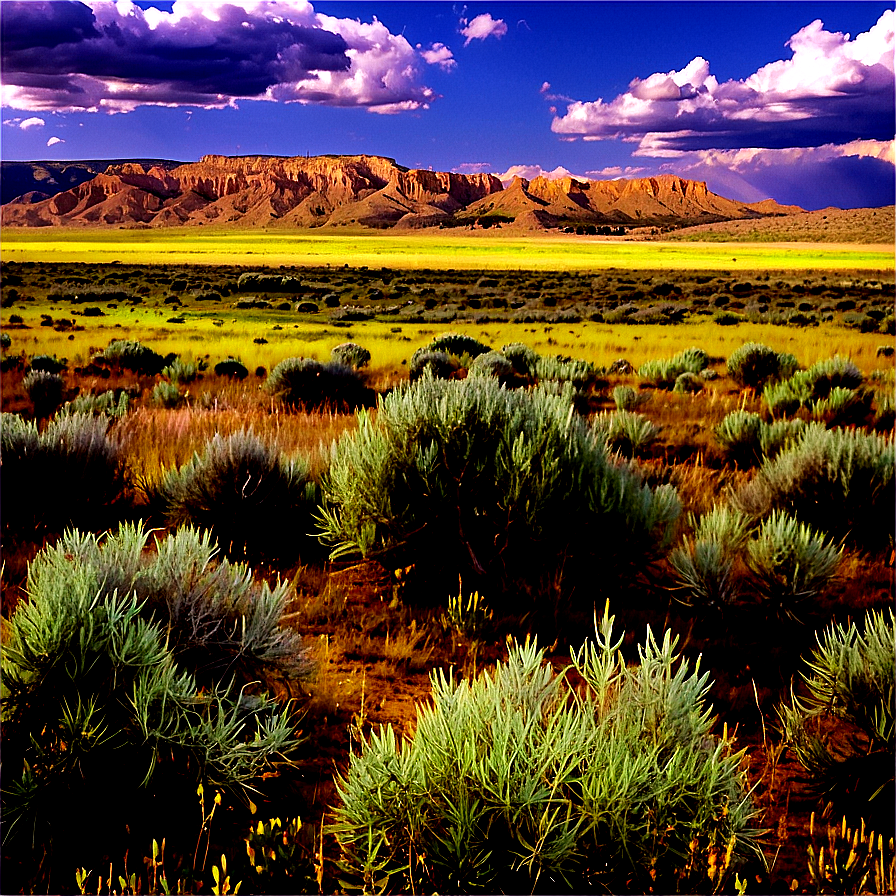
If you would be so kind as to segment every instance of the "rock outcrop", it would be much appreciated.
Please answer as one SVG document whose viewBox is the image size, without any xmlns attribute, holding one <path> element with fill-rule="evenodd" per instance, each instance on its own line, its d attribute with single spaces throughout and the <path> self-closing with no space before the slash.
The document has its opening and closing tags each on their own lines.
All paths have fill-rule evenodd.
<svg viewBox="0 0 896 896">
<path fill-rule="evenodd" d="M 737 203 L 708 191 L 706 184 L 669 175 L 653 178 L 607 181 L 516 179 L 505 189 L 496 177 L 486 174 L 469 175 L 404 168 L 391 159 L 375 156 L 268 157 L 264 156 L 229 157 L 209 154 L 196 163 L 177 164 L 154 161 L 109 163 L 103 172 L 71 188 L 48 197 L 32 192 L 2 206 L 3 226 L 170 226 L 224 224 L 247 226 L 413 228 L 499 222 L 530 231 L 572 224 L 656 225 L 705 223 L 786 213 L 790 210 L 769 200 L 751 205 Z"/>
</svg>

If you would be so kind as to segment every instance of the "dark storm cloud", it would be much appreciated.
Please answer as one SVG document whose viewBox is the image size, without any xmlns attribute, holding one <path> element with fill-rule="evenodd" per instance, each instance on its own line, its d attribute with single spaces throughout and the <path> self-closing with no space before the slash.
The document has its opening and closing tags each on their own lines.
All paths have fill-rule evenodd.
<svg viewBox="0 0 896 896">
<path fill-rule="evenodd" d="M 171 13 L 99 0 L 95 2 L 4 3 L 2 54 L 5 105 L 20 109 L 129 111 L 140 104 L 222 106 L 241 98 L 359 105 L 382 111 L 422 107 L 433 94 L 419 82 L 420 59 L 404 38 L 390 34 L 384 26 L 318 16 L 311 5 L 297 0 L 269 4 L 177 1 Z"/>
</svg>

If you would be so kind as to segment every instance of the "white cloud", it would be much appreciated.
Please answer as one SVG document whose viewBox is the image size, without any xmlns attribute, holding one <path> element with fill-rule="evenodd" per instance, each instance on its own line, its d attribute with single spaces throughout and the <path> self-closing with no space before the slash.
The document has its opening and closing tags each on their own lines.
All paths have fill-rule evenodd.
<svg viewBox="0 0 896 896">
<path fill-rule="evenodd" d="M 508 28 L 503 19 L 494 20 L 488 12 L 477 16 L 467 23 L 465 22 L 465 27 L 459 32 L 467 38 L 463 46 L 467 46 L 474 40 L 484 40 L 491 36 L 501 39 L 507 32 Z"/>
<path fill-rule="evenodd" d="M 431 65 L 437 65 L 446 71 L 455 68 L 457 64 L 452 52 L 445 44 L 437 42 L 432 45 L 429 49 L 423 49 L 419 43 L 416 48 L 425 62 Z"/>
<path fill-rule="evenodd" d="M 19 122 L 18 127 L 22 130 L 26 130 L 37 127 L 37 128 L 44 127 L 46 123 L 44 119 L 37 117 L 31 117 Z"/>
<path fill-rule="evenodd" d="M 557 180 L 570 177 L 579 180 L 587 180 L 587 178 L 575 175 L 563 166 L 558 166 L 551 170 L 546 170 L 537 165 L 512 165 L 504 172 L 495 175 L 505 186 L 512 182 L 515 176 L 530 181 L 538 177 L 550 180 Z"/>
<path fill-rule="evenodd" d="M 51 147 L 58 144 L 64 143 L 66 141 L 56 136 L 52 136 L 47 142 L 47 147 Z"/>
<path fill-rule="evenodd" d="M 849 34 L 826 31 L 820 19 L 812 22 L 788 40 L 792 57 L 765 65 L 746 79 L 720 82 L 711 74 L 709 62 L 699 55 L 681 69 L 632 80 L 628 90 L 607 103 L 603 100 L 570 102 L 564 114 L 553 119 L 552 130 L 563 138 L 593 140 L 618 139 L 638 143 L 636 155 L 673 157 L 678 152 L 717 148 L 808 146 L 850 142 L 858 138 L 887 139 L 894 133 L 894 10 L 886 10 L 875 25 L 852 40 Z"/>
</svg>

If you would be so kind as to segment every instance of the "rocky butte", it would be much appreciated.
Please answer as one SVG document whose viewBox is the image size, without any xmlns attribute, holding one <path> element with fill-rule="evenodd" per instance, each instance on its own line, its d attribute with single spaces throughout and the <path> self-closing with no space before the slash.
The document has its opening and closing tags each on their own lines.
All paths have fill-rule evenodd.
<svg viewBox="0 0 896 896">
<path fill-rule="evenodd" d="M 392 159 L 376 156 L 268 157 L 207 155 L 197 163 L 109 162 L 104 171 L 54 195 L 30 191 L 1 206 L 3 227 L 79 226 L 154 227 L 221 224 L 240 226 L 414 228 L 499 224 L 532 231 L 581 224 L 604 224 L 630 226 L 696 224 L 794 213 L 802 210 L 770 201 L 745 205 L 710 192 L 705 184 L 671 175 L 629 180 L 515 179 L 506 189 L 494 174 L 467 175 L 401 167 Z"/>
</svg>

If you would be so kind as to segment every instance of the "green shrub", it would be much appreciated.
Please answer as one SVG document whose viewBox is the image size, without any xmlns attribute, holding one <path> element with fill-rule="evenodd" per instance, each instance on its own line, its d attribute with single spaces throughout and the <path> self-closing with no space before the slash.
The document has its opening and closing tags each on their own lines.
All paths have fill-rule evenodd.
<svg viewBox="0 0 896 896">
<path fill-rule="evenodd" d="M 713 320 L 717 325 L 724 326 L 731 326 L 739 324 L 745 320 L 744 316 L 735 312 L 726 310 L 723 310 L 718 312 L 714 315 Z"/>
<path fill-rule="evenodd" d="M 3 531 L 38 538 L 47 532 L 58 532 L 70 524 L 88 528 L 103 528 L 113 522 L 127 495 L 128 479 L 124 453 L 119 444 L 109 436 L 109 418 L 76 414 L 59 416 L 40 435 L 34 424 L 24 422 L 17 415 L 3 414 L 0 455 L 3 471 L 3 486 L 0 490 L 0 500 Z"/>
<path fill-rule="evenodd" d="M 735 602 L 741 594 L 741 584 L 735 570 L 737 558 L 745 547 L 749 533 L 749 520 L 747 516 L 726 505 L 718 505 L 697 520 L 690 518 L 694 529 L 694 541 L 686 540 L 670 553 L 670 562 L 677 576 L 679 599 L 684 603 L 703 609 L 720 609 Z"/>
<path fill-rule="evenodd" d="M 442 351 L 431 351 L 427 349 L 419 349 L 413 354 L 409 367 L 409 377 L 411 381 L 419 379 L 428 370 L 434 378 L 447 379 L 460 368 L 458 362 L 446 353 Z"/>
<path fill-rule="evenodd" d="M 816 400 L 811 407 L 811 416 L 829 427 L 838 426 L 861 425 L 865 423 L 871 414 L 871 406 L 873 398 L 873 393 L 866 390 L 855 390 L 836 386 L 830 390 L 827 397 Z"/>
<path fill-rule="evenodd" d="M 551 357 L 539 356 L 536 365 L 536 376 L 539 382 L 549 381 L 563 383 L 571 383 L 578 391 L 586 391 L 592 387 L 597 379 L 599 371 L 595 365 L 587 361 L 558 355 Z"/>
<path fill-rule="evenodd" d="M 754 578 L 755 587 L 764 604 L 779 614 L 796 618 L 800 605 L 823 591 L 836 572 L 842 552 L 795 518 L 779 511 L 774 511 L 760 524 L 755 538 L 748 542 L 746 560 Z"/>
<path fill-rule="evenodd" d="M 162 369 L 161 374 L 173 384 L 178 385 L 187 385 L 197 380 L 201 372 L 207 369 L 207 363 L 202 359 L 186 360 L 177 356 L 173 361 Z"/>
<path fill-rule="evenodd" d="M 614 402 L 618 411 L 633 411 L 643 403 L 643 396 L 638 393 L 634 388 L 624 385 L 614 387 L 612 394 Z"/>
<path fill-rule="evenodd" d="M 313 359 L 292 357 L 285 359 L 277 364 L 268 376 L 265 386 L 274 398 L 291 407 L 318 408 L 324 406 L 343 408 L 354 408 L 368 402 L 368 390 L 362 375 L 355 369 L 336 362 L 321 363 Z"/>
<path fill-rule="evenodd" d="M 735 503 L 740 509 L 758 519 L 766 516 L 773 510 L 788 510 L 812 528 L 869 549 L 879 549 L 888 545 L 892 537 L 892 515 L 894 500 L 894 439 L 855 430 L 826 430 L 816 423 L 805 427 L 797 442 L 779 453 L 774 459 L 766 459 L 752 480 L 735 494 Z"/>
<path fill-rule="evenodd" d="M 102 393 L 88 393 L 80 395 L 65 404 L 60 412 L 69 415 L 80 414 L 98 416 L 102 415 L 112 418 L 123 417 L 128 413 L 130 397 L 126 391 L 120 390 L 117 395 L 115 390 L 108 390 Z"/>
<path fill-rule="evenodd" d="M 805 427 L 805 423 L 799 419 L 781 420 L 768 423 L 762 422 L 760 429 L 760 447 L 763 458 L 772 459 L 782 451 L 790 448 L 798 442 Z"/>
<path fill-rule="evenodd" d="M 680 375 L 687 372 L 697 375 L 708 365 L 708 355 L 701 349 L 692 347 L 668 359 L 650 360 L 640 367 L 638 373 L 645 381 L 659 388 L 671 389 Z"/>
<path fill-rule="evenodd" d="M 65 382 L 62 376 L 42 370 L 31 370 L 23 379 L 22 386 L 32 404 L 35 417 L 39 419 L 50 417 L 56 412 L 64 401 L 65 393 Z"/>
<path fill-rule="evenodd" d="M 802 676 L 807 692 L 805 697 L 791 696 L 791 704 L 779 710 L 787 743 L 797 760 L 808 773 L 810 786 L 821 796 L 841 804 L 849 796 L 848 808 L 866 817 L 869 810 L 886 825 L 892 823 L 893 793 L 894 715 L 894 641 L 896 634 L 893 610 L 867 612 L 861 632 L 852 621 L 848 626 L 833 624 L 818 640 L 818 645 Z M 838 721 L 834 730 L 829 723 L 832 718 Z"/>
<path fill-rule="evenodd" d="M 660 429 L 643 415 L 629 411 L 619 410 L 612 413 L 602 413 L 595 418 L 594 427 L 605 439 L 608 447 L 612 450 L 620 452 L 624 457 L 632 457 L 642 454 L 658 437 Z"/>
<path fill-rule="evenodd" d="M 46 850 L 55 865 L 70 875 L 75 862 L 154 809 L 158 814 L 196 790 L 197 783 L 239 790 L 248 789 L 295 740 L 291 719 L 266 696 L 245 690 L 244 683 L 269 670 L 293 669 L 301 659 L 296 634 L 278 627 L 287 589 L 256 586 L 248 569 L 213 563 L 214 546 L 196 533 L 186 530 L 157 543 L 155 554 L 145 553 L 146 533 L 130 525 L 101 541 L 72 529 L 59 543 L 40 552 L 28 569 L 28 601 L 19 603 L 7 626 L 2 663 L 4 746 L 3 834 L 7 846 L 39 861 Z"/>
<path fill-rule="evenodd" d="M 791 354 L 779 353 L 763 344 L 747 343 L 731 353 L 727 363 L 727 374 L 743 388 L 762 389 L 767 383 L 789 378 L 795 373 L 798 366 L 796 359 Z"/>
<path fill-rule="evenodd" d="M 237 358 L 226 358 L 222 361 L 219 361 L 215 366 L 215 376 L 226 376 L 233 380 L 243 380 L 249 375 L 249 371 L 245 364 Z"/>
<path fill-rule="evenodd" d="M 743 410 L 736 410 L 728 414 L 714 429 L 714 434 L 726 457 L 741 467 L 751 467 L 759 464 L 762 459 L 762 450 L 760 434 L 762 429 L 761 415 Z"/>
<path fill-rule="evenodd" d="M 490 351 L 479 355 L 472 362 L 469 369 L 470 375 L 478 375 L 494 377 L 504 385 L 515 385 L 519 380 L 513 363 L 500 352 Z"/>
<path fill-rule="evenodd" d="M 603 441 L 572 409 L 572 389 L 553 397 L 540 388 L 530 392 L 507 390 L 489 376 L 447 381 L 425 377 L 380 399 L 376 418 L 361 413 L 358 430 L 341 438 L 332 448 L 329 469 L 325 475 L 322 532 L 337 556 L 348 553 L 384 552 L 397 567 L 415 562 L 419 570 L 429 568 L 439 582 L 454 581 L 462 573 L 465 587 L 489 594 L 496 610 L 498 595 L 524 581 L 535 590 L 540 582 L 553 582 L 561 563 L 565 574 L 599 561 L 608 589 L 613 579 L 646 564 L 662 550 L 678 511 L 677 496 L 669 487 L 653 490 L 641 484 L 634 468 L 611 461 Z"/>
<path fill-rule="evenodd" d="M 339 800 L 334 825 L 349 886 L 367 891 L 504 892 L 700 892 L 711 888 L 707 869 L 714 864 L 720 873 L 756 851 L 753 808 L 741 754 L 733 751 L 730 740 L 713 735 L 710 711 L 704 706 L 709 674 L 699 675 L 675 655 L 676 640 L 667 634 L 659 645 L 649 630 L 636 667 L 626 665 L 613 638 L 612 619 L 605 615 L 594 644 L 588 643 L 571 659 L 584 684 L 573 693 L 565 674 L 556 674 L 533 644 L 511 646 L 507 662 L 467 683 L 438 671 L 432 675 L 433 703 L 419 706 L 414 738 L 399 743 L 390 727 L 371 735 L 338 783 Z"/>
<path fill-rule="evenodd" d="M 227 436 L 216 435 L 180 469 L 167 472 L 159 487 L 158 496 L 165 518 L 170 525 L 190 525 L 209 530 L 228 554 L 276 557 L 307 556 L 315 551 L 316 544 L 309 535 L 313 527 L 311 515 L 317 506 L 317 492 L 304 463 L 297 459 L 286 459 L 274 448 L 248 430 Z"/>
<path fill-rule="evenodd" d="M 176 409 L 181 407 L 186 404 L 186 395 L 180 392 L 179 387 L 172 382 L 162 381 L 156 384 L 152 391 L 151 400 L 153 405 L 165 409 Z"/>
<path fill-rule="evenodd" d="M 503 346 L 501 350 L 504 355 L 513 365 L 517 373 L 521 376 L 532 378 L 536 376 L 537 369 L 538 355 L 532 348 L 520 343 L 514 343 Z"/>
<path fill-rule="evenodd" d="M 4 350 L 11 348 L 12 340 L 8 332 L 0 332 L 0 349 Z"/>
<path fill-rule="evenodd" d="M 256 272 L 247 272 L 240 275 L 236 285 L 237 291 L 241 293 L 254 292 L 300 292 L 304 290 L 304 286 L 300 278 Z"/>
<path fill-rule="evenodd" d="M 452 356 L 462 359 L 467 355 L 471 360 L 481 354 L 491 351 L 491 347 L 465 334 L 446 333 L 434 338 L 425 348 L 430 351 L 440 351 Z"/>
<path fill-rule="evenodd" d="M 94 355 L 93 361 L 98 364 L 120 370 L 128 370 L 135 373 L 145 375 L 154 375 L 159 373 L 166 364 L 166 359 L 148 347 L 136 341 L 124 340 L 113 340 L 104 350 Z"/>
<path fill-rule="evenodd" d="M 854 389 L 861 385 L 864 377 L 858 367 L 850 360 L 836 356 L 829 359 L 817 362 L 809 368 L 807 372 L 811 386 L 811 393 L 813 400 L 827 397 L 834 388 Z"/>
<path fill-rule="evenodd" d="M 64 359 L 59 359 L 55 356 L 42 354 L 31 357 L 30 368 L 33 371 L 43 371 L 54 374 L 59 374 L 67 368 L 67 361 Z"/>
<path fill-rule="evenodd" d="M 367 366 L 369 363 L 371 356 L 369 351 L 356 343 L 348 342 L 335 346 L 331 352 L 331 360 L 344 366 L 359 370 Z"/>
<path fill-rule="evenodd" d="M 703 380 L 700 375 L 690 372 L 683 372 L 677 376 L 673 388 L 673 392 L 683 394 L 694 394 L 702 391 L 703 387 Z"/>
</svg>

